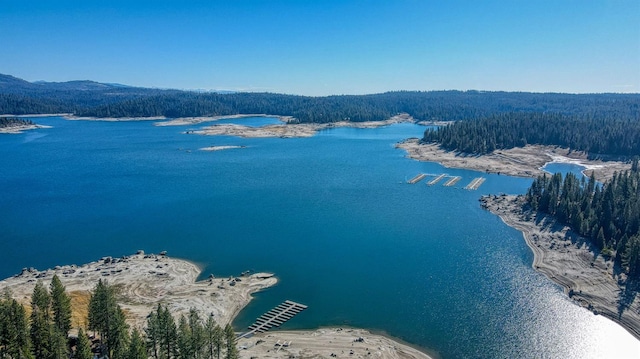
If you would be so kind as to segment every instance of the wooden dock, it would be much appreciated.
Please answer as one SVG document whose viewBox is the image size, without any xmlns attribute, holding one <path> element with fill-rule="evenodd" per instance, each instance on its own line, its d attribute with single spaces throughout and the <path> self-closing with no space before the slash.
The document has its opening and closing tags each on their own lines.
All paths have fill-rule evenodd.
<svg viewBox="0 0 640 359">
<path fill-rule="evenodd" d="M 419 174 L 407 182 L 410 184 L 415 184 L 419 182 L 426 177 L 426 174 L 423 173 Z"/>
<path fill-rule="evenodd" d="M 288 300 L 286 301 L 260 316 L 255 323 L 248 327 L 249 331 L 237 337 L 238 339 L 251 336 L 256 333 L 263 333 L 274 327 L 278 327 L 286 322 L 308 307 L 305 305 Z"/>
<path fill-rule="evenodd" d="M 444 186 L 452 186 L 456 184 L 457 182 L 461 180 L 461 177 L 459 176 L 452 176 L 448 181 L 444 183 Z"/>
<path fill-rule="evenodd" d="M 431 186 L 436 184 L 447 175 L 445 174 L 440 174 L 435 178 L 428 182 L 427 185 Z"/>
<path fill-rule="evenodd" d="M 480 186 L 486 179 L 487 178 L 482 177 L 478 177 L 471 181 L 465 188 L 465 189 L 472 190 L 477 190 Z"/>
</svg>

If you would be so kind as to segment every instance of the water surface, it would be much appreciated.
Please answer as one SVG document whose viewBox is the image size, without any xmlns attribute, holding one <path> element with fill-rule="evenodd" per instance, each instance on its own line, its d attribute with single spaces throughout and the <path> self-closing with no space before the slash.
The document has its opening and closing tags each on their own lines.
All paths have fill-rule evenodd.
<svg viewBox="0 0 640 359">
<path fill-rule="evenodd" d="M 314 137 L 301 139 L 244 139 L 235 137 L 186 135 L 181 132 L 200 126 L 156 127 L 149 122 L 74 122 L 53 117 L 36 120 L 55 127 L 0 138 L 0 186 L 4 189 L 0 202 L 0 276 L 7 277 L 29 266 L 43 269 L 60 264 L 85 263 L 105 255 L 120 256 L 142 249 L 148 252 L 168 251 L 170 255 L 195 261 L 204 267 L 204 275 L 229 276 L 247 270 L 275 272 L 281 281 L 277 286 L 260 293 L 234 324 L 238 330 L 247 327 L 256 317 L 287 298 L 310 306 L 284 326 L 291 329 L 336 325 L 363 327 L 382 331 L 437 353 L 444 358 L 601 358 L 638 357 L 640 343 L 619 326 L 571 303 L 557 286 L 531 268 L 532 254 L 519 233 L 479 207 L 478 200 L 483 193 L 524 193 L 532 180 L 454 169 L 407 159 L 404 152 L 393 147 L 399 139 L 420 136 L 425 128 L 407 123 L 376 129 L 339 128 L 322 131 Z M 463 177 L 454 187 L 426 186 L 426 180 L 412 186 L 405 182 L 420 172 Z M 197 151 L 204 146 L 237 145 L 247 148 L 213 152 Z M 463 190 L 464 185 L 480 175 L 487 180 L 477 191 Z M 254 126 L 268 120 L 245 120 Z"/>
</svg>

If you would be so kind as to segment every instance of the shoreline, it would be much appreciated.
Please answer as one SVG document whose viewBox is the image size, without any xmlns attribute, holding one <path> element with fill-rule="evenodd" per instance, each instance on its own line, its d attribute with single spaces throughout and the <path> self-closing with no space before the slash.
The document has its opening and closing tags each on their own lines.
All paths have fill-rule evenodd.
<svg viewBox="0 0 640 359">
<path fill-rule="evenodd" d="M 24 125 L 16 126 L 4 127 L 0 128 L 0 134 L 20 134 L 26 131 L 34 130 L 39 129 L 44 129 L 53 128 L 52 126 L 42 125 L 37 124 L 33 125 Z"/>
<path fill-rule="evenodd" d="M 532 267 L 563 288 L 565 294 L 579 305 L 597 314 L 602 315 L 622 326 L 640 341 L 640 301 L 636 300 L 630 303 L 620 303 L 620 297 L 625 294 L 623 284 L 626 277 L 622 274 L 614 274 L 613 262 L 604 260 L 602 256 L 596 255 L 589 242 L 552 218 L 543 214 L 522 209 L 524 198 L 504 195 L 498 196 L 488 195 L 480 199 L 483 208 L 500 217 L 505 224 L 521 232 L 526 243 L 533 253 L 534 257 Z"/>
<path fill-rule="evenodd" d="M 407 153 L 407 157 L 421 161 L 437 162 L 448 168 L 461 168 L 491 173 L 504 174 L 519 177 L 534 178 L 548 172 L 541 169 L 548 163 L 568 163 L 585 167 L 582 173 L 589 177 L 593 173 L 596 179 L 601 182 L 611 178 L 616 171 L 620 172 L 631 168 L 630 164 L 618 161 L 589 160 L 585 153 L 573 151 L 559 147 L 552 146 L 528 145 L 522 148 L 514 148 L 506 150 L 495 150 L 492 154 L 480 155 L 469 154 L 442 149 L 438 144 L 422 144 L 418 138 L 410 138 L 396 144 L 394 147 L 404 149 Z"/>
<path fill-rule="evenodd" d="M 104 257 L 99 260 L 82 265 L 67 265 L 41 271 L 31 268 L 24 268 L 21 273 L 0 281 L 0 292 L 11 290 L 11 296 L 28 308 L 34 286 L 39 279 L 47 288 L 54 274 L 58 275 L 71 299 L 73 309 L 72 322 L 73 329 L 86 325 L 86 316 L 90 294 L 100 278 L 117 288 L 119 303 L 125 312 L 128 325 L 142 329 L 146 324 L 147 315 L 160 303 L 167 306 L 177 320 L 181 314 L 188 314 L 190 308 L 196 308 L 202 317 L 210 313 L 221 326 L 231 323 L 239 313 L 253 299 L 252 294 L 273 286 L 279 281 L 272 273 L 242 274 L 236 277 L 220 278 L 211 275 L 206 279 L 197 281 L 203 269 L 193 262 L 164 255 L 146 254 L 139 250 L 136 254 L 118 258 Z M 386 335 L 375 334 L 365 329 L 320 328 L 315 330 L 271 331 L 238 340 L 240 358 L 262 357 L 287 358 L 294 354 L 312 357 L 328 357 L 331 352 L 352 358 L 414 359 L 435 359 L 418 349 L 398 341 Z M 274 347 L 277 340 L 291 342 L 287 347 Z M 353 349 L 353 354 L 343 352 Z"/>
</svg>

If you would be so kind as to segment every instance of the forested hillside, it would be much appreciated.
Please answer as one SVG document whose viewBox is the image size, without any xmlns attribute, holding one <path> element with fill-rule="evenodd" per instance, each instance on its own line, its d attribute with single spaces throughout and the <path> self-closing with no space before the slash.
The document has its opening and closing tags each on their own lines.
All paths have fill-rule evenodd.
<svg viewBox="0 0 640 359">
<path fill-rule="evenodd" d="M 446 149 L 478 154 L 486 154 L 498 149 L 507 149 L 515 147 L 522 147 L 528 144 L 555 145 L 575 150 L 588 152 L 592 156 L 606 155 L 619 156 L 629 156 L 640 155 L 640 115 L 629 113 L 629 118 L 612 112 L 598 117 L 539 113 L 510 113 L 498 114 L 472 121 L 461 121 L 443 128 L 426 130 L 423 138 L 423 142 L 435 142 L 441 144 Z"/>
<path fill-rule="evenodd" d="M 385 120 L 398 113 L 408 113 L 418 120 L 437 120 L 446 121 L 480 119 L 500 114 L 513 113 L 557 114 L 577 117 L 581 119 L 597 119 L 638 120 L 640 111 L 640 95 L 606 94 L 587 94 L 583 95 L 565 94 L 492 92 L 472 91 L 402 91 L 368 95 L 348 95 L 317 97 L 301 96 L 267 93 L 208 93 L 172 90 L 149 89 L 85 81 L 76 81 L 61 83 L 32 83 L 6 75 L 0 75 L 0 113 L 9 114 L 69 113 L 81 116 L 108 117 L 138 117 L 161 116 L 172 117 L 203 116 L 260 113 L 295 117 L 299 122 L 312 123 L 323 123 L 347 120 L 356 122 Z"/>
<path fill-rule="evenodd" d="M 632 170 L 614 176 L 611 180 L 599 187 L 592 176 L 587 182 L 584 178 L 580 179 L 570 173 L 564 178 L 558 173 L 550 177 L 545 175 L 537 178 L 527 192 L 526 199 L 533 209 L 550 214 L 561 222 L 571 226 L 573 230 L 588 239 L 600 250 L 603 256 L 613 258 L 632 279 L 640 279 L 640 174 L 636 158 Z"/>
</svg>

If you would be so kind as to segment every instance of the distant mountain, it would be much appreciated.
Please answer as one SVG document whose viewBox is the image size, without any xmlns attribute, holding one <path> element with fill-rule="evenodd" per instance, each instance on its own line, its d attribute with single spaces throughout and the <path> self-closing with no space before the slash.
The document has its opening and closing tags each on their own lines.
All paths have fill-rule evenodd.
<svg viewBox="0 0 640 359">
<path fill-rule="evenodd" d="M 29 82 L 13 76 L 4 74 L 0 74 L 0 92 L 5 93 L 45 92 L 52 91 L 98 91 L 100 92 L 112 90 L 130 89 L 136 89 L 143 92 L 148 91 L 155 92 L 159 90 L 142 88 L 113 83 L 103 83 L 87 80 L 78 80 L 63 82 L 53 82 L 41 81 Z"/>
</svg>

